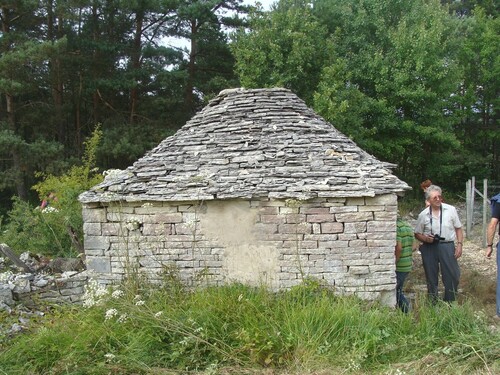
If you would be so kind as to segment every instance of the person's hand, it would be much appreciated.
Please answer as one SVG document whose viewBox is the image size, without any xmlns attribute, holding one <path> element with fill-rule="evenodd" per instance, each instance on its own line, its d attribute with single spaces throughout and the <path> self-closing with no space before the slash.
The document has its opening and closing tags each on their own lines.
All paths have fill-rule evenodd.
<svg viewBox="0 0 500 375">
<path fill-rule="evenodd" d="M 428 243 L 433 243 L 434 241 L 434 236 L 430 234 L 429 234 L 425 236 L 425 241 L 423 242 Z"/>
<path fill-rule="evenodd" d="M 486 256 L 487 258 L 491 258 L 492 252 L 493 252 L 493 248 L 492 246 L 488 246 L 486 250 Z"/>
<path fill-rule="evenodd" d="M 456 259 L 460 258 L 462 254 L 462 244 L 460 243 L 458 244 L 457 244 L 455 248 L 455 252 L 454 255 Z"/>
</svg>

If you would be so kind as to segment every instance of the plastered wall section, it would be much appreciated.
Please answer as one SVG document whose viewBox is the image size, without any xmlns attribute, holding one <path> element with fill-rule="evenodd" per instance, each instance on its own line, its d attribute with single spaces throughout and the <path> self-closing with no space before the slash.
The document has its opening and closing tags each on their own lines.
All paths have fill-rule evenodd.
<svg viewBox="0 0 500 375">
<path fill-rule="evenodd" d="M 83 208 L 85 250 L 88 269 L 94 272 L 99 282 L 105 284 L 116 283 L 129 273 L 144 273 L 152 280 L 161 281 L 163 276 L 175 269 L 183 281 L 190 285 L 200 284 L 221 285 L 235 281 L 253 285 L 265 284 L 273 289 L 289 288 L 300 283 L 304 277 L 315 277 L 331 287 L 339 294 L 354 294 L 369 300 L 380 299 L 384 304 L 395 305 L 395 277 L 394 248 L 396 236 L 397 199 L 395 193 L 373 197 L 353 198 L 321 198 L 305 201 L 264 199 L 197 202 L 141 202 L 106 205 L 86 204 Z"/>
</svg>

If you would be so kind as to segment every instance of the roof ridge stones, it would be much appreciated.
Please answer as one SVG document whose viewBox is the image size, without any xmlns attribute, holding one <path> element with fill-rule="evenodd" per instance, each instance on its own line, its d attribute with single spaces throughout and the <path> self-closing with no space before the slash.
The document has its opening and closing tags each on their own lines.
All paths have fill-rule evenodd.
<svg viewBox="0 0 500 375">
<path fill-rule="evenodd" d="M 306 106 L 304 102 L 289 90 L 281 88 L 261 89 L 246 89 L 238 88 L 223 91 L 173 135 L 167 138 L 125 170 L 113 170 L 102 183 L 81 194 L 80 199 L 81 203 L 123 201 L 173 201 L 251 198 L 286 198 L 307 199 L 319 197 L 361 197 L 408 190 L 408 185 L 392 174 L 393 164 L 382 162 L 363 150 Z"/>
</svg>

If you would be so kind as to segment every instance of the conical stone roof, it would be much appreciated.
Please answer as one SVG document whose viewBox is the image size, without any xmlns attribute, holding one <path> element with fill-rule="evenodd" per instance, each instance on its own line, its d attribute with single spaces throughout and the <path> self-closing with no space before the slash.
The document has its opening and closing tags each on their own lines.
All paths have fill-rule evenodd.
<svg viewBox="0 0 500 375">
<path fill-rule="evenodd" d="M 303 101 L 287 89 L 276 88 L 272 89 L 232 89 L 223 91 L 172 136 L 165 139 L 156 147 L 125 170 L 109 174 L 105 181 L 79 196 L 82 203 L 121 201 L 174 201 L 269 197 L 306 199 L 318 197 L 362 197 L 402 191 L 409 189 L 408 185 L 392 174 L 393 164 L 382 162 L 361 149 L 352 141 L 307 107 Z"/>
</svg>

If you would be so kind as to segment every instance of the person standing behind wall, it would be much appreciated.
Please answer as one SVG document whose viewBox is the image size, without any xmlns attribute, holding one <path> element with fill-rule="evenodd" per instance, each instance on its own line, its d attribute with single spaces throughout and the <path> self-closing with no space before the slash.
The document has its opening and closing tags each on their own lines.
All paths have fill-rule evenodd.
<svg viewBox="0 0 500 375">
<path fill-rule="evenodd" d="M 397 305 L 403 312 L 408 313 L 410 309 L 410 304 L 406 298 L 403 291 L 404 284 L 407 277 L 412 268 L 412 246 L 414 239 L 413 228 L 405 221 L 398 217 L 397 221 L 396 244 L 395 248 L 396 268 L 396 279 L 397 283 L 396 288 L 396 297 Z"/>
<path fill-rule="evenodd" d="M 492 198 L 491 197 L 492 216 L 489 224 L 487 230 L 487 243 L 486 254 L 487 258 L 491 258 L 492 252 L 493 254 L 494 239 L 496 228 L 500 220 L 500 194 L 498 194 Z M 497 278 L 496 289 L 496 315 L 493 317 L 497 320 L 500 320 L 500 242 L 497 242 L 496 247 Z"/>
<path fill-rule="evenodd" d="M 426 208 L 419 214 L 415 228 L 415 238 L 423 243 L 420 249 L 424 269 L 426 277 L 428 293 L 432 301 L 436 302 L 438 298 L 438 278 L 440 269 L 445 290 L 443 300 L 447 302 L 455 301 L 457 293 L 460 276 L 460 270 L 457 259 L 462 255 L 463 237 L 463 229 L 455 207 L 448 204 L 442 203 L 442 189 L 436 185 L 432 185 L 427 188 L 425 193 L 426 199 L 429 203 L 429 207 Z"/>
</svg>

